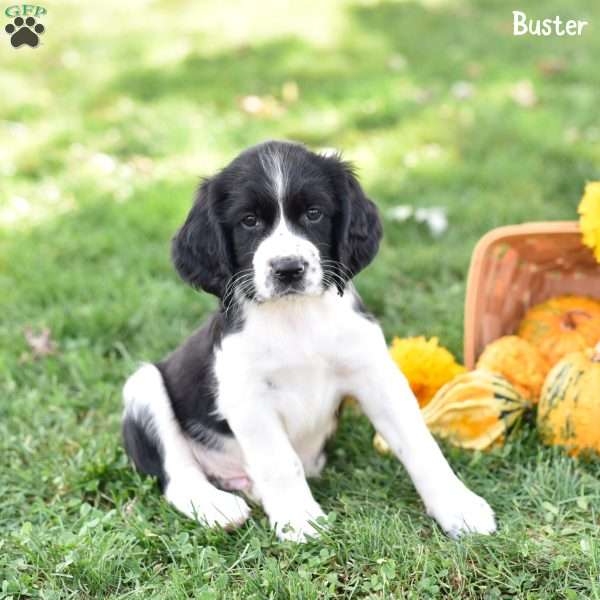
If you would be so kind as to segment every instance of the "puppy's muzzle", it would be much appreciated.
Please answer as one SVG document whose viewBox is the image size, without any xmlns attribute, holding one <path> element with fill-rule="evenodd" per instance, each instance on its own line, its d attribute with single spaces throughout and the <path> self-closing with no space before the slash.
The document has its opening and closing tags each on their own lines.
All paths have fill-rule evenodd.
<svg viewBox="0 0 600 600">
<path fill-rule="evenodd" d="M 291 256 L 289 257 L 279 257 L 270 261 L 270 266 L 273 279 L 280 287 L 285 287 L 290 286 L 297 287 L 297 284 L 303 280 L 308 262 L 298 257 Z"/>
</svg>

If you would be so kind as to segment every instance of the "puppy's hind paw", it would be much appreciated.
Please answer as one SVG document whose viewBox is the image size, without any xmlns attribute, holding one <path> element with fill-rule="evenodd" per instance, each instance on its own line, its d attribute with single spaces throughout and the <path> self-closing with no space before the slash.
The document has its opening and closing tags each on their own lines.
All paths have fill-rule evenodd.
<svg viewBox="0 0 600 600">
<path fill-rule="evenodd" d="M 241 526 L 250 517 L 251 509 L 243 499 L 231 493 L 213 489 L 208 493 L 204 490 L 198 494 L 191 494 L 189 488 L 178 489 L 172 486 L 168 486 L 165 495 L 168 501 L 182 513 L 208 527 L 220 527 L 226 530 L 230 530 Z"/>
</svg>

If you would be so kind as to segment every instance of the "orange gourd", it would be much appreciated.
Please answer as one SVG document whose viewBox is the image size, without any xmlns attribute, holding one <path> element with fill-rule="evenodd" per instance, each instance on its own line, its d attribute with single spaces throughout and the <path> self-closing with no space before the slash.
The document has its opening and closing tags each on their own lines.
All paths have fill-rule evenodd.
<svg viewBox="0 0 600 600">
<path fill-rule="evenodd" d="M 570 455 L 576 455 L 585 450 L 600 452 L 600 342 L 595 348 L 567 355 L 551 370 L 544 384 L 538 408 L 537 422 L 540 435 L 545 443 L 564 447 Z"/>
<path fill-rule="evenodd" d="M 530 405 L 505 378 L 485 370 L 476 370 L 459 375 L 440 389 L 422 411 L 423 418 L 428 427 L 435 435 L 463 448 L 477 450 L 486 450 L 502 444 L 507 435 Z M 390 453 L 390 447 L 378 432 L 373 441 L 374 447 L 381 453 Z"/>
<path fill-rule="evenodd" d="M 489 344 L 484 350 L 477 363 L 476 368 L 493 372 L 501 375 L 507 379 L 526 400 L 536 403 L 549 368 L 549 366 L 537 348 L 528 342 L 516 336 L 504 336 Z"/>
<path fill-rule="evenodd" d="M 529 309 L 519 327 L 518 335 L 537 347 L 550 365 L 554 365 L 567 354 L 595 346 L 600 340 L 600 302 L 591 298 L 574 296 L 562 296 L 548 300 Z"/>
</svg>

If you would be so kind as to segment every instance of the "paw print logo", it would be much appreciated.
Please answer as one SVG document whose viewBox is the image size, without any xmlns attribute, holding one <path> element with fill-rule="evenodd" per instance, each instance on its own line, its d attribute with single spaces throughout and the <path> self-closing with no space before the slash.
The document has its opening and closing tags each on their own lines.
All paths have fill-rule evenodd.
<svg viewBox="0 0 600 600">
<path fill-rule="evenodd" d="M 39 43 L 39 35 L 43 34 L 45 30 L 44 26 L 40 23 L 36 24 L 36 20 L 31 16 L 24 19 L 20 16 L 15 18 L 13 22 L 6 25 L 5 29 L 6 33 L 10 35 L 10 40 L 13 47 L 17 48 L 23 45 L 27 45 L 33 48 L 37 47 Z"/>
</svg>

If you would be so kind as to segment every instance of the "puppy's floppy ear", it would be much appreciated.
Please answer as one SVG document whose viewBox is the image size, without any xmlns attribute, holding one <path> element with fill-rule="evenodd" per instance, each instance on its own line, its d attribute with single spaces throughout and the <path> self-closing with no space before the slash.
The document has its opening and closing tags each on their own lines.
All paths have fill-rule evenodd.
<svg viewBox="0 0 600 600">
<path fill-rule="evenodd" d="M 173 262 L 180 276 L 193 287 L 200 288 L 221 298 L 227 281 L 231 275 L 231 264 L 223 229 L 215 212 L 218 198 L 217 183 L 214 178 L 203 182 L 198 191 L 192 208 L 189 213 L 185 222 L 175 235 L 172 241 L 172 256 Z"/>
<path fill-rule="evenodd" d="M 371 262 L 377 253 L 382 235 L 382 225 L 376 205 L 366 196 L 357 180 L 350 163 L 342 163 L 344 174 L 341 195 L 343 209 L 338 247 L 338 258 L 349 270 L 352 276 L 356 275 Z"/>
</svg>

